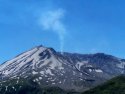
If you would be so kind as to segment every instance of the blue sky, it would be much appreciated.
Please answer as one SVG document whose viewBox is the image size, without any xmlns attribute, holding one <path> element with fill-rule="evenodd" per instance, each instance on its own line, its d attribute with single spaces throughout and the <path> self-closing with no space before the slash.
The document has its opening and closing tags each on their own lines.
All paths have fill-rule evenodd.
<svg viewBox="0 0 125 94">
<path fill-rule="evenodd" d="M 0 63 L 1 63 L 12 58 L 18 54 L 30 49 L 31 48 L 40 44 L 44 45 L 48 47 L 52 47 L 56 50 L 59 51 L 63 51 L 85 53 L 90 53 L 103 52 L 109 54 L 110 54 L 123 58 L 125 58 L 125 41 L 124 43 L 125 37 L 125 1 L 123 0 L 0 0 Z"/>
</svg>

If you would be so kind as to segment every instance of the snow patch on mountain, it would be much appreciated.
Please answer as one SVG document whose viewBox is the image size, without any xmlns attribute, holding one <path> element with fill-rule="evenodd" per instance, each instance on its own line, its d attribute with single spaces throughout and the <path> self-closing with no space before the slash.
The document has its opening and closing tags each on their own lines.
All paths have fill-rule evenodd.
<svg viewBox="0 0 125 94">
<path fill-rule="evenodd" d="M 82 61 L 84 62 L 77 62 L 76 67 L 76 68 L 80 70 L 83 65 L 88 64 L 88 62 L 86 61 Z"/>
<path fill-rule="evenodd" d="M 118 64 L 117 63 L 117 67 L 123 69 L 125 68 L 125 62 L 122 62 Z"/>
<path fill-rule="evenodd" d="M 104 72 L 100 69 L 95 69 L 96 72 Z"/>
</svg>

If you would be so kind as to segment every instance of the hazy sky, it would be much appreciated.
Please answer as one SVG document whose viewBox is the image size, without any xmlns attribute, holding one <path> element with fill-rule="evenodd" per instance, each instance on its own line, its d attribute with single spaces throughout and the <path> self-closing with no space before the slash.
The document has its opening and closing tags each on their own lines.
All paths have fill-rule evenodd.
<svg viewBox="0 0 125 94">
<path fill-rule="evenodd" d="M 30 49 L 31 48 L 41 44 L 46 46 L 49 47 L 53 47 L 55 50 L 60 51 L 76 52 L 83 53 L 91 53 L 102 52 L 120 57 L 125 58 L 125 0 L 0 0 L 0 63 L 1 63 L 12 58 L 18 54 Z"/>
</svg>

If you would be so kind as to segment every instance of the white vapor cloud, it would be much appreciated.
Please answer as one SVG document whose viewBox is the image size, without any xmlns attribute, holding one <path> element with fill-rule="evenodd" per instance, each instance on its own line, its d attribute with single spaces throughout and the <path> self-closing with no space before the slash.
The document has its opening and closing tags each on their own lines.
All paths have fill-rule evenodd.
<svg viewBox="0 0 125 94">
<path fill-rule="evenodd" d="M 41 24 L 43 29 L 46 31 L 48 31 L 48 30 L 53 32 L 57 34 L 59 36 L 60 42 L 60 49 L 63 54 L 64 39 L 64 37 L 66 33 L 66 29 L 64 23 L 63 24 L 62 20 L 64 17 L 65 11 L 62 9 L 58 9 L 56 10 L 50 10 L 42 14 L 42 16 L 40 18 L 40 24 Z"/>
</svg>

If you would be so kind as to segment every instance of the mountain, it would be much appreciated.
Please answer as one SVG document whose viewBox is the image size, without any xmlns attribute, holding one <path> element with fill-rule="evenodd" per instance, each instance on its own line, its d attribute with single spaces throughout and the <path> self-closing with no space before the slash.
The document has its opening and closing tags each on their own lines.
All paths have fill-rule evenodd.
<svg viewBox="0 0 125 94">
<path fill-rule="evenodd" d="M 105 83 L 94 88 L 90 90 L 83 93 L 81 94 L 125 94 L 125 75 L 121 75 L 121 76 L 116 77 L 112 79 L 107 82 L 105 82 Z"/>
<path fill-rule="evenodd" d="M 125 60 L 109 55 L 107 55 L 103 53 L 89 54 L 84 54 L 70 53 L 64 52 L 62 55 L 61 53 L 56 51 L 52 48 L 48 48 L 41 45 L 36 47 L 17 56 L 11 60 L 7 61 L 0 65 L 0 77 L 1 87 L 5 87 L 4 88 L 5 91 L 7 89 L 10 84 L 8 84 L 8 86 L 4 86 L 3 82 L 12 81 L 10 80 L 16 79 L 17 83 L 21 81 L 21 79 L 31 80 L 35 83 L 37 83 L 40 88 L 53 87 L 59 87 L 59 88 L 64 90 L 65 91 L 76 91 L 80 92 L 85 91 L 102 83 L 110 79 L 111 78 L 121 74 L 124 74 L 125 66 Z"/>
</svg>

